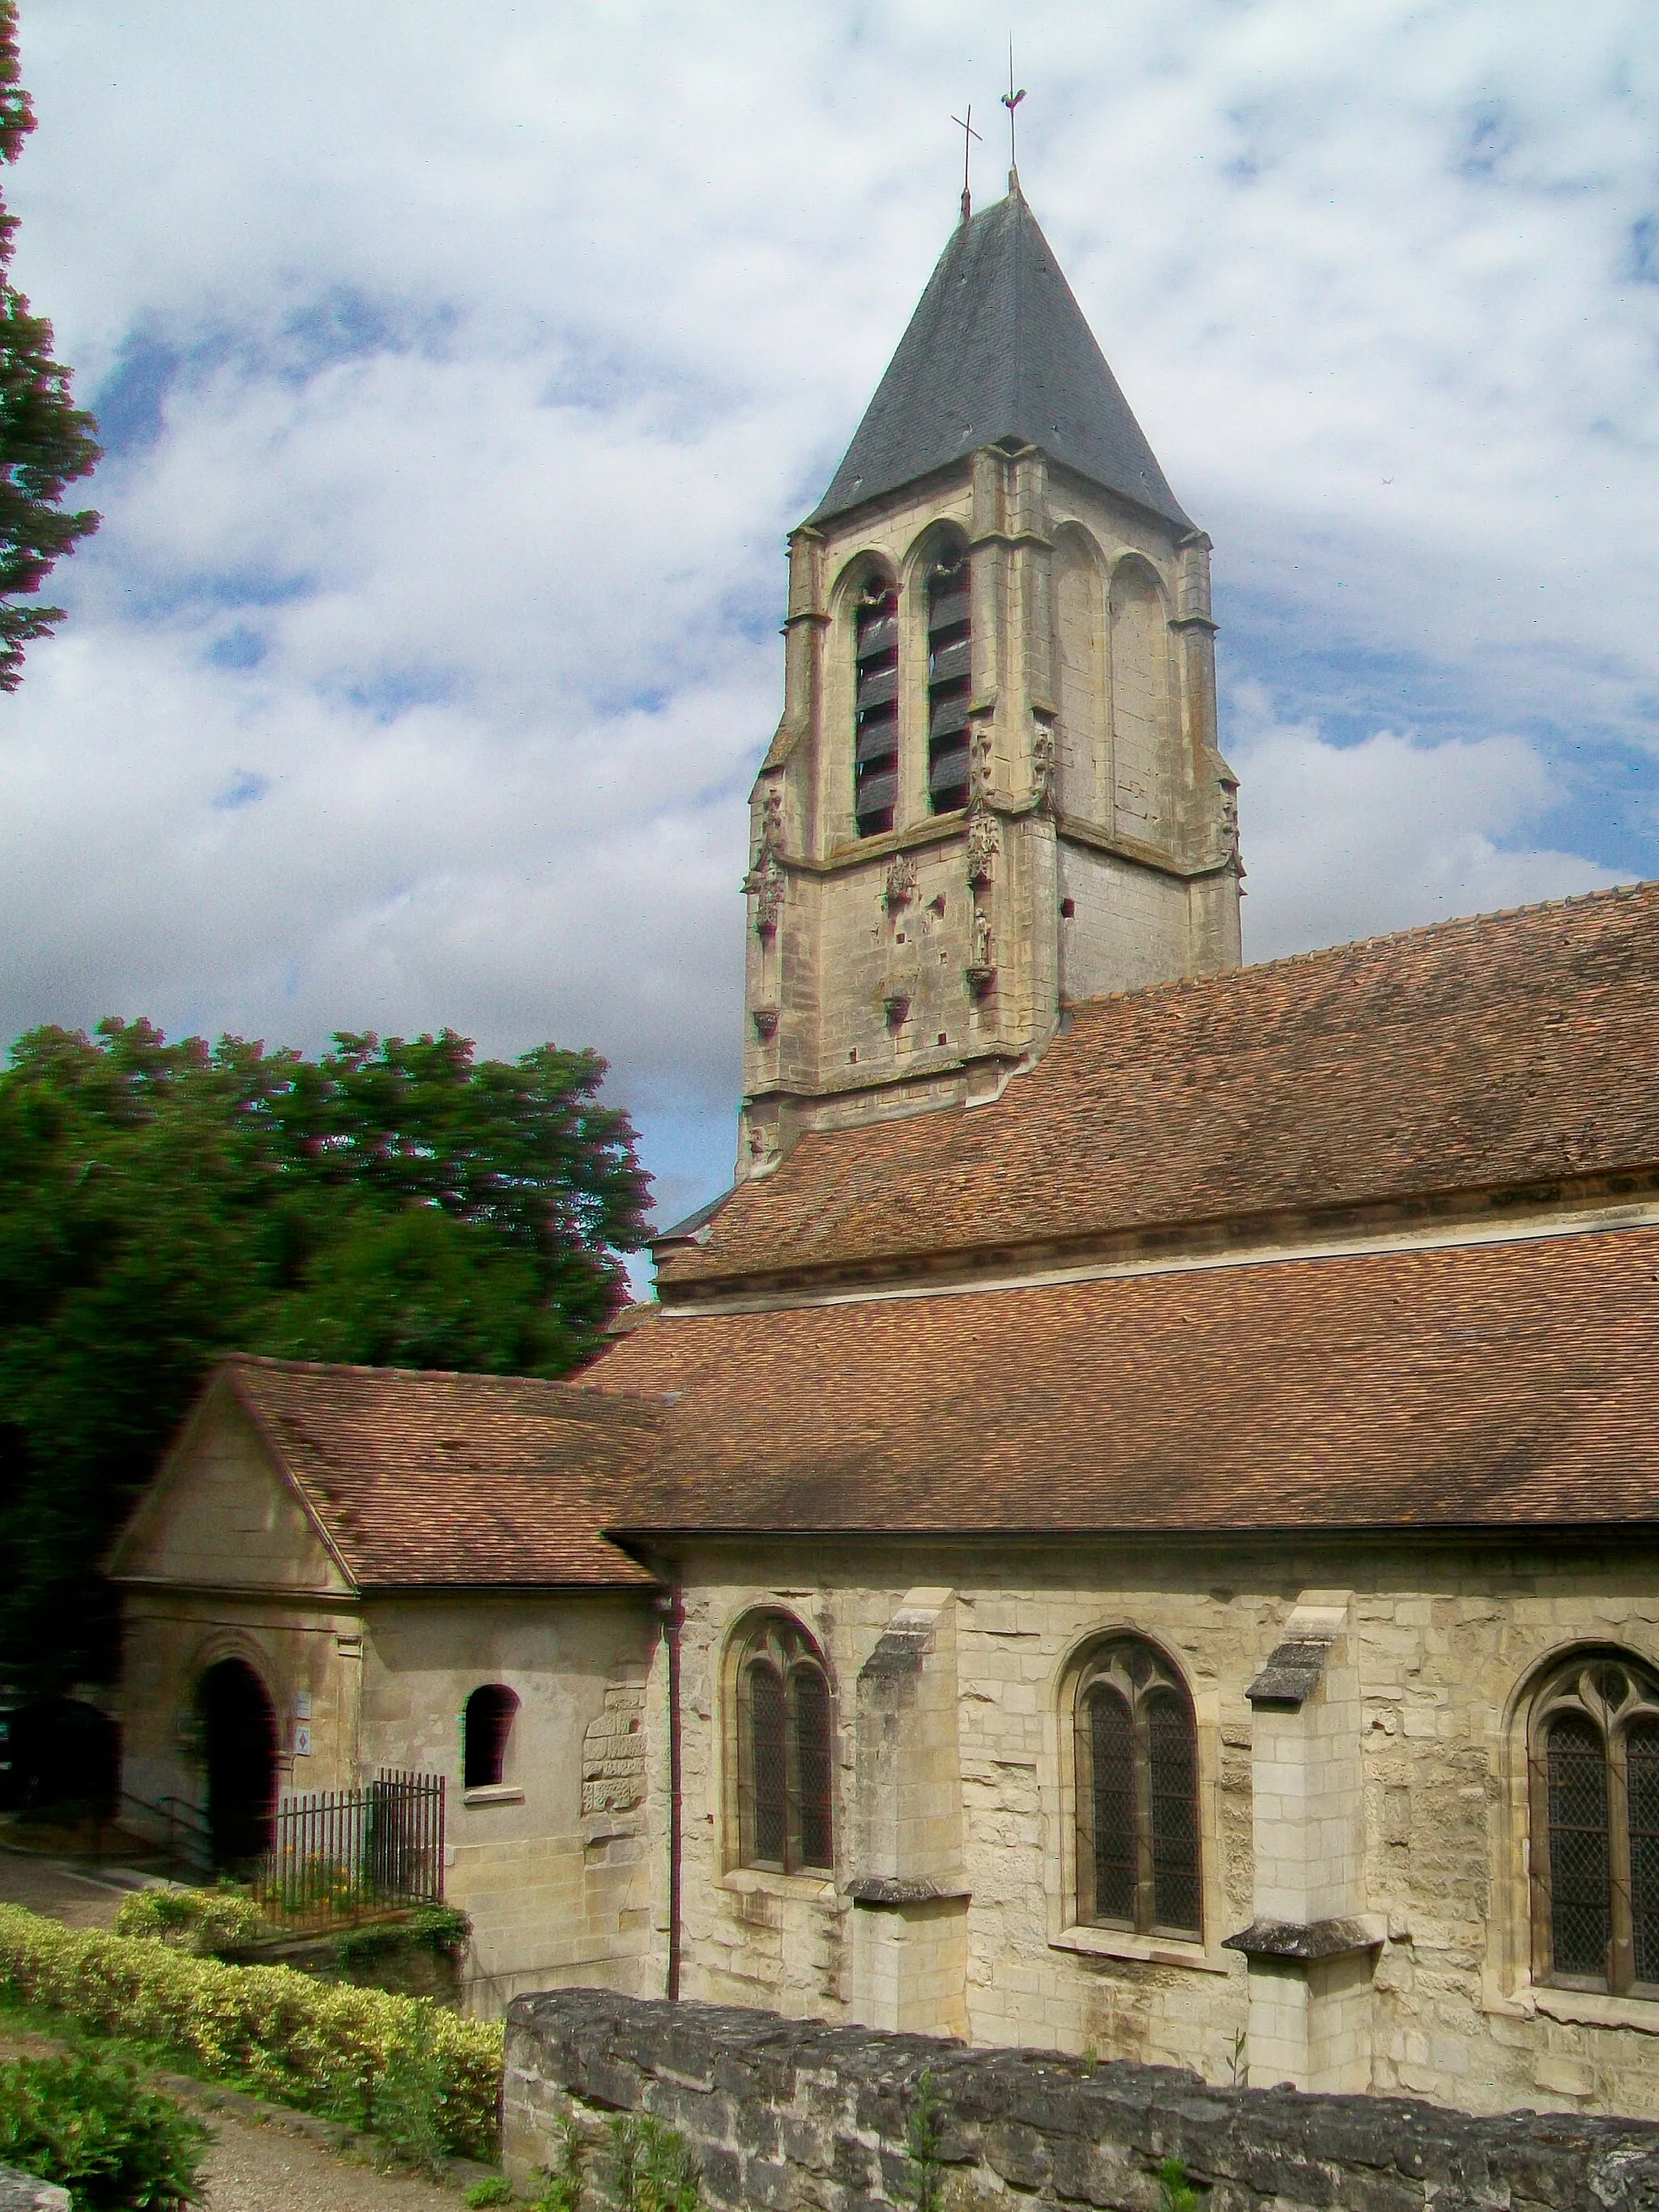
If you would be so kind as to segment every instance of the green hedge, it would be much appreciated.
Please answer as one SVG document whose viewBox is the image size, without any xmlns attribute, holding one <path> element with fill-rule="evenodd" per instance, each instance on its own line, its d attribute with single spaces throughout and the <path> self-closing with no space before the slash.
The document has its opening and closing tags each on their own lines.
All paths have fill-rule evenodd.
<svg viewBox="0 0 1659 2212">
<path fill-rule="evenodd" d="M 65 1928 L 16 1906 L 0 1905 L 0 1998 L 55 2011 L 92 2033 L 123 2037 L 178 2054 L 205 2074 L 229 2078 L 264 2095 L 400 2138 L 428 2135 L 452 2154 L 493 2160 L 497 2150 L 504 2036 L 501 2023 L 463 2019 L 426 2000 L 324 1983 L 283 1966 L 235 1966 L 189 1955 L 153 1941 Z"/>
</svg>

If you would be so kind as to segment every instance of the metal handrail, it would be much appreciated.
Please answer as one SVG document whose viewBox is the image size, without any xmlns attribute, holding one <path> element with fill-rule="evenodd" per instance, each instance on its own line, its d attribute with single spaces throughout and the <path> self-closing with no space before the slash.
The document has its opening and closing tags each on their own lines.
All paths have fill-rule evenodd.
<svg viewBox="0 0 1659 2212">
<path fill-rule="evenodd" d="M 121 1791 L 119 1803 L 162 1823 L 166 1832 L 165 1847 L 168 1856 L 194 1866 L 210 1869 L 213 1863 L 211 1824 L 199 1807 L 173 1794 L 152 1801 L 145 1800 L 131 1792 Z"/>
</svg>

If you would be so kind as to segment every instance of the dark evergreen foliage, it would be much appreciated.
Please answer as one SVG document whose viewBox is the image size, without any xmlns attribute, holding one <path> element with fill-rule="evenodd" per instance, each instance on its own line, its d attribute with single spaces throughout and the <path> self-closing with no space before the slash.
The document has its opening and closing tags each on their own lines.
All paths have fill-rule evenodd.
<svg viewBox="0 0 1659 2212">
<path fill-rule="evenodd" d="M 68 484 L 89 474 L 100 456 L 93 416 L 72 405 L 70 371 L 52 357 L 53 331 L 49 321 L 31 313 L 28 300 L 10 283 L 9 272 L 18 221 L 0 204 L 0 690 L 14 691 L 21 682 L 25 645 L 48 632 L 64 614 L 60 608 L 18 603 L 38 591 L 59 557 L 98 526 L 99 516 L 90 510 L 64 512 L 61 503 Z M 21 81 L 15 0 L 0 0 L 0 162 L 15 162 L 36 118 Z"/>
<path fill-rule="evenodd" d="M 47 1027 L 21 1038 L 0 1080 L 0 1671 L 36 1691 L 107 1669 L 111 1610 L 96 1565 L 214 1359 L 233 1347 L 296 1358 L 558 1376 L 591 1357 L 626 1289 L 617 1255 L 643 1243 L 648 1188 L 626 1114 L 599 1103 L 603 1060 L 544 1044 L 513 1063 L 475 1060 L 470 1042 L 451 1032 L 407 1041 L 344 1034 L 318 1060 L 234 1038 L 169 1043 L 148 1023 L 106 1021 L 94 1037 Z"/>
</svg>

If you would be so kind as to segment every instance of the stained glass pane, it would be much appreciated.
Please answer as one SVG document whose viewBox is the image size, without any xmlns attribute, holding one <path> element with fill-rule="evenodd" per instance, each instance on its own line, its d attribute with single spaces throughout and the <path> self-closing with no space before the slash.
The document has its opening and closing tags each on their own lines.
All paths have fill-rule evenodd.
<svg viewBox="0 0 1659 2212">
<path fill-rule="evenodd" d="M 1550 1914 L 1553 1963 L 1556 1972 L 1606 1978 L 1611 1931 L 1608 1796 L 1607 1759 L 1600 1733 L 1586 1717 L 1565 1714 L 1549 1723 L 1546 1751 L 1549 1822 Z"/>
<path fill-rule="evenodd" d="M 785 1699 L 782 1680 L 771 1666 L 758 1662 L 750 1667 L 748 1678 L 750 1765 L 750 1856 L 757 1863 L 783 1866 L 786 1844 L 787 1786 Z"/>
<path fill-rule="evenodd" d="M 1138 1867 L 1133 1736 L 1129 1709 L 1120 1694 L 1103 1684 L 1089 1692 L 1088 1714 L 1092 1771 L 1091 1850 L 1093 1880 L 1093 1916 L 1097 1919 L 1135 1923 Z"/>
<path fill-rule="evenodd" d="M 830 1704 L 827 1683 L 815 1667 L 801 1666 L 792 1674 L 799 1796 L 798 1832 L 800 1863 L 807 1868 L 828 1869 L 833 1868 L 832 1784 Z"/>
<path fill-rule="evenodd" d="M 1659 1983 L 1659 1721 L 1642 1720 L 1632 1723 L 1626 1738 L 1632 1877 L 1631 1905 L 1634 1976 L 1639 1982 Z"/>
<path fill-rule="evenodd" d="M 1201 1927 L 1196 1753 L 1192 1723 L 1183 1699 L 1173 1690 L 1156 1689 L 1149 1693 L 1144 1709 L 1149 1736 L 1154 1918 L 1156 1925 L 1198 1935 Z"/>
</svg>

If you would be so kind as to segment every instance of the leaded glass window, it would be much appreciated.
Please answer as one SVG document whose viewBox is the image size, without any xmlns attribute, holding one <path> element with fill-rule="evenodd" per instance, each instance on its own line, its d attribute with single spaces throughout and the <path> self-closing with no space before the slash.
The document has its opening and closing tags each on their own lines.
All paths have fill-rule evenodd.
<svg viewBox="0 0 1659 2212">
<path fill-rule="evenodd" d="M 752 1626 L 738 1652 L 736 1711 L 738 1850 L 740 1864 L 787 1873 L 833 1871 L 833 1710 L 828 1676 L 817 1648 L 799 1625 L 784 1617 L 770 1617 Z"/>
<path fill-rule="evenodd" d="M 1534 1702 L 1529 1735 L 1534 1976 L 1571 1988 L 1620 1994 L 1648 1989 L 1659 1995 L 1659 1675 L 1624 1655 L 1581 1655 L 1556 1670 Z"/>
<path fill-rule="evenodd" d="M 1196 1735 L 1190 1699 L 1174 1667 L 1152 1645 L 1138 1638 L 1114 1638 L 1094 1653 L 1078 1680 L 1075 1714 L 1078 1826 L 1078 1917 L 1080 1923 L 1196 1939 L 1203 1932 Z"/>
</svg>

